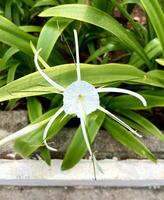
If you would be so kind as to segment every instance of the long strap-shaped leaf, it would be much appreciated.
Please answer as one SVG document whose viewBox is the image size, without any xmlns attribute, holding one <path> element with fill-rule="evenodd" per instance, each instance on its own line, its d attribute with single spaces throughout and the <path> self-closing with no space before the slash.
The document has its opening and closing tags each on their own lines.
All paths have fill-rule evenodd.
<svg viewBox="0 0 164 200">
<path fill-rule="evenodd" d="M 32 51 L 30 47 L 30 41 L 31 41 L 35 44 L 37 40 L 35 37 L 23 31 L 10 21 L 4 17 L 2 16 L 0 16 L 0 41 L 11 46 L 15 47 L 19 49 L 27 54 L 32 55 Z"/>
<path fill-rule="evenodd" d="M 94 85 L 102 86 L 114 82 L 124 82 L 128 81 L 133 82 L 160 87 L 164 88 L 164 84 L 159 76 L 153 77 L 152 74 L 142 72 L 142 71 L 132 66 L 123 64 L 117 64 L 113 63 L 113 64 L 96 65 L 82 64 L 81 65 L 82 76 L 83 80 L 87 81 Z M 35 96 L 45 94 L 50 94 L 59 91 L 54 88 L 49 86 L 49 84 L 40 76 L 39 72 L 35 72 L 25 76 L 10 83 L 0 88 L 0 102 L 7 100 L 26 97 L 31 96 Z M 71 83 L 76 80 L 75 64 L 65 64 L 67 65 L 62 65 L 54 67 L 50 67 L 44 71 L 50 78 L 63 85 L 64 87 L 69 85 Z M 126 102 L 126 106 L 128 105 Z"/>
<path fill-rule="evenodd" d="M 145 51 L 147 54 L 150 60 L 157 57 L 158 56 L 162 54 L 162 47 L 158 39 L 159 38 L 156 38 L 152 40 L 146 45 L 147 46 L 143 49 L 145 49 Z M 138 56 L 135 52 L 134 55 L 133 53 L 129 62 L 129 64 L 130 64 L 139 68 L 140 67 L 144 64 L 144 61 L 139 58 L 139 54 Z"/>
<path fill-rule="evenodd" d="M 110 82 L 119 81 L 132 80 L 134 81 L 143 80 L 145 73 L 138 69 L 132 66 L 123 64 L 115 64 L 97 65 L 81 64 L 82 79 L 89 82 L 89 83 L 99 85 L 103 85 Z M 50 93 L 59 92 L 52 87 L 51 88 L 49 83 L 45 82 L 39 72 L 35 72 L 16 80 L 1 88 L 0 89 L 0 101 L 11 100 L 9 99 L 20 98 L 29 96 L 33 96 Z M 57 83 L 62 85 L 63 87 L 67 86 L 71 83 L 76 80 L 75 64 L 65 64 L 67 65 L 62 65 L 54 67 L 50 67 L 43 71 L 52 79 L 56 81 Z M 128 75 L 127 73 L 128 70 Z M 148 84 L 148 79 L 147 82 Z"/>
<path fill-rule="evenodd" d="M 154 162 L 156 162 L 156 158 L 155 157 L 151 152 L 139 139 L 134 136 L 128 131 L 127 130 L 112 119 L 108 117 L 106 117 L 103 125 L 105 129 L 110 133 L 108 134 L 112 134 L 114 138 L 118 140 L 121 143 L 131 149 L 137 154 L 144 157 L 145 158 L 147 158 L 153 161 Z"/>
<path fill-rule="evenodd" d="M 65 28 L 70 24 L 72 20 L 64 19 L 60 19 L 53 18 L 49 20 L 48 21 L 44 26 L 39 36 L 37 45 L 37 49 L 42 48 L 41 56 L 43 57 L 45 61 L 47 61 L 56 42 L 59 37 Z"/>
<path fill-rule="evenodd" d="M 164 53 L 164 12 L 163 12 L 158 0 L 141 0 L 141 2 L 145 9 L 149 17 L 152 24 L 159 39 L 163 50 L 163 55 Z"/>
<path fill-rule="evenodd" d="M 152 123 L 144 117 L 139 114 L 129 110 L 119 110 L 119 114 L 120 113 L 131 120 L 132 120 L 136 123 L 143 127 L 143 129 L 144 127 L 146 131 L 145 132 L 158 138 L 162 141 L 164 141 L 164 134 Z"/>
<path fill-rule="evenodd" d="M 117 37 L 130 49 L 134 51 L 141 56 L 139 57 L 144 60 L 147 65 L 151 65 L 147 56 L 140 44 L 137 41 L 132 35 L 131 33 L 126 31 L 116 20 L 109 15 L 102 11 L 96 8 L 86 5 L 68 4 L 70 5 L 55 6 L 57 7 L 50 8 L 42 12 L 39 16 L 44 17 L 50 17 L 52 16 L 57 17 L 61 17 L 65 18 L 78 20 L 92 24 L 102 28 L 112 33 Z"/>
</svg>

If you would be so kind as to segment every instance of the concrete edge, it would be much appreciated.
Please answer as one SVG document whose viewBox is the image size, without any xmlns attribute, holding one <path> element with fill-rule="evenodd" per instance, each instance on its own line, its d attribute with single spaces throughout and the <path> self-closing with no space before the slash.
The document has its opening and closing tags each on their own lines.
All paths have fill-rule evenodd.
<svg viewBox="0 0 164 200">
<path fill-rule="evenodd" d="M 148 187 L 156 189 L 164 186 L 164 180 L 146 180 L 142 181 L 136 180 L 131 181 L 121 180 L 109 180 L 111 181 L 103 180 L 95 180 L 97 181 L 91 180 L 86 180 L 72 181 L 68 181 L 62 180 L 64 181 L 52 180 L 34 180 L 36 179 L 30 180 L 21 180 L 14 179 L 10 180 L 0 180 L 0 186 L 9 186 L 34 187 L 54 187 L 52 186 L 61 187 L 76 187 L 80 186 L 85 187 L 116 187 L 121 188 L 119 187 L 141 188 Z"/>
<path fill-rule="evenodd" d="M 126 160 L 122 161 L 110 160 L 103 160 L 99 161 L 100 164 L 104 172 L 104 175 L 97 171 L 97 181 L 94 180 L 92 164 L 90 160 L 83 160 L 76 166 L 72 169 L 65 171 L 61 171 L 60 168 L 62 160 L 54 160 L 51 167 L 47 166 L 43 161 L 31 160 L 20 160 L 16 161 L 6 160 L 0 160 L 0 185 L 7 186 L 71 186 L 88 186 L 86 187 L 98 186 L 107 187 L 105 186 L 116 187 L 159 187 L 164 186 L 164 160 L 159 160 L 157 165 L 147 160 Z"/>
</svg>

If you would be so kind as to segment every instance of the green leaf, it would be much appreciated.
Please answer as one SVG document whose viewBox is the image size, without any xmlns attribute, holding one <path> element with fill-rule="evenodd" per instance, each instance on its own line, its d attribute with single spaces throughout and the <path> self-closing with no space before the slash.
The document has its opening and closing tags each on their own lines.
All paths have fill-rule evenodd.
<svg viewBox="0 0 164 200">
<path fill-rule="evenodd" d="M 159 57 L 162 53 L 162 48 L 160 43 L 158 39 L 156 38 L 152 40 L 146 45 L 145 50 L 145 51 L 148 56 L 150 60 L 157 57 L 158 55 Z M 144 64 L 144 61 L 140 59 L 140 58 L 135 52 L 131 57 L 130 62 L 129 60 L 129 64 L 133 65 L 139 68 L 141 66 Z M 149 68 L 151 68 L 150 66 Z"/>
<path fill-rule="evenodd" d="M 23 31 L 10 21 L 5 18 L 6 17 L 0 16 L 0 41 L 10 46 L 11 46 L 15 47 L 24 52 L 27 54 L 31 55 L 32 53 L 32 51 L 30 47 L 30 41 L 32 41 L 35 45 L 36 43 L 36 38 L 33 36 Z"/>
<path fill-rule="evenodd" d="M 144 80 L 145 73 L 138 69 L 132 66 L 123 64 L 111 64 L 97 65 L 81 64 L 82 79 L 92 84 L 96 85 L 103 86 L 109 83 L 118 81 L 119 82 L 130 81 L 135 82 L 139 82 L 139 80 Z M 39 72 L 35 72 L 16 80 L 1 88 L 0 89 L 0 101 L 3 101 L 11 99 L 46 94 L 58 92 L 55 88 L 50 86 L 42 77 Z M 67 65 L 62 65 L 54 67 L 50 67 L 44 70 L 47 75 L 56 82 L 64 87 L 68 86 L 70 84 L 77 79 L 76 74 L 76 68 L 75 64 L 65 64 Z"/>
<path fill-rule="evenodd" d="M 93 60 L 105 53 L 107 52 L 121 50 L 119 49 L 123 49 L 123 46 L 119 45 L 121 44 L 116 43 L 112 42 L 114 43 L 108 43 L 108 44 L 104 46 L 99 48 L 99 49 L 95 51 L 89 56 L 85 62 L 86 63 L 88 63 Z"/>
<path fill-rule="evenodd" d="M 68 148 L 63 160 L 61 169 L 64 170 L 70 169 L 71 168 L 76 165 L 85 154 L 87 151 L 87 149 L 85 141 L 83 137 L 83 133 L 82 132 L 81 127 L 79 127 L 76 132 Z M 93 142 L 103 122 L 104 118 L 104 114 L 101 112 L 95 112 L 88 116 L 87 115 L 88 130 L 87 128 L 88 136 L 91 144 Z"/>
<path fill-rule="evenodd" d="M 15 77 L 16 70 L 20 63 L 17 61 L 10 63 L 11 64 L 9 70 L 8 69 L 7 79 L 7 83 L 9 83 L 13 81 Z"/>
<path fill-rule="evenodd" d="M 141 135 L 143 134 L 143 135 L 147 134 L 147 130 L 142 126 L 138 124 L 134 121 L 131 120 L 127 118 L 122 116 L 122 115 L 118 115 L 117 113 L 117 117 L 118 117 L 124 122 L 134 129 L 135 130 Z M 121 110 L 117 111 L 119 114 L 120 114 L 120 111 Z M 123 111 L 122 109 L 121 111 Z"/>
<path fill-rule="evenodd" d="M 114 138 L 124 145 L 126 146 L 132 150 L 137 154 L 145 158 L 147 158 L 153 161 L 154 162 L 156 162 L 156 158 L 155 157 L 145 145 L 137 138 L 131 133 L 119 124 L 113 120 L 108 117 L 106 117 L 103 125 L 105 129 L 110 133 L 108 134 L 112 134 Z"/>
<path fill-rule="evenodd" d="M 138 33 L 139 38 L 137 39 L 142 39 L 143 43 L 144 42 L 143 33 L 144 29 L 142 25 L 139 23 L 135 22 L 135 21 L 132 16 L 128 13 L 127 8 L 123 8 L 126 6 L 122 6 L 124 5 L 119 3 L 121 2 L 117 3 L 116 1 L 116 6 L 121 13 L 129 22 L 133 28 L 134 30 L 135 35 L 137 36 Z"/>
<path fill-rule="evenodd" d="M 22 26 L 19 26 L 19 28 L 25 32 L 40 32 L 42 27 L 40 26 L 28 25 L 24 26 L 26 25 Z"/>
<path fill-rule="evenodd" d="M 30 97 L 28 98 L 27 99 L 27 104 L 28 114 L 30 121 L 31 122 L 32 122 L 42 115 L 42 106 L 39 100 L 35 97 Z"/>
<path fill-rule="evenodd" d="M 137 124 L 141 126 L 145 129 L 147 134 L 150 134 L 158 138 L 163 141 L 164 141 L 164 135 L 157 127 L 144 117 L 139 114 L 129 110 L 119 110 L 118 112 L 130 119 L 137 123 Z"/>
<path fill-rule="evenodd" d="M 45 126 L 39 129 L 28 134 L 20 138 L 15 141 L 15 149 L 21 156 L 25 158 L 29 157 L 32 153 L 38 149 L 38 148 L 43 146 L 43 133 Z M 48 139 L 49 139 L 55 136 L 72 117 L 71 115 L 68 115 L 64 118 L 63 118 L 65 114 L 63 113 L 58 117 L 52 125 L 50 129 L 49 128 Z M 33 122 L 33 124 L 50 118 L 58 109 L 53 109 L 43 115 Z"/>
<path fill-rule="evenodd" d="M 48 21 L 45 25 L 44 25 L 42 30 L 39 36 L 38 42 L 37 45 L 37 49 L 42 48 L 41 54 L 40 55 L 45 59 L 43 60 L 47 61 L 56 42 L 59 37 L 63 31 L 72 21 L 73 20 L 63 19 L 59 19 L 53 18 L 49 20 Z"/>
<path fill-rule="evenodd" d="M 162 81 L 160 82 L 164 84 L 164 70 L 152 70 L 147 73 L 149 77 L 150 76 L 154 78 L 156 78 L 160 81 Z"/>
<path fill-rule="evenodd" d="M 41 157 L 50 167 L 51 165 L 51 157 L 49 149 L 48 149 L 45 147 L 40 147 L 39 149 Z"/>
<path fill-rule="evenodd" d="M 158 87 L 164 88 L 164 71 L 160 70 L 151 70 L 150 72 L 149 70 L 147 74 L 146 72 L 145 78 L 141 80 L 138 81 L 141 83 L 143 83 L 147 85 L 147 84 L 150 85 Z"/>
<path fill-rule="evenodd" d="M 2 70 L 6 69 L 8 65 L 6 65 L 7 61 L 11 58 L 13 58 L 11 57 L 19 51 L 18 49 L 14 47 L 10 47 L 5 53 L 2 59 L 1 66 L 0 65 L 0 70 Z"/>
<path fill-rule="evenodd" d="M 164 31 L 164 14 L 162 9 L 160 5 L 158 0 L 153 0 L 149 1 L 145 0 L 140 0 L 147 13 L 152 24 L 154 28 L 160 42 L 163 50 L 163 55 L 164 53 L 164 35 L 163 37 Z"/>
<path fill-rule="evenodd" d="M 123 5 L 126 4 L 136 4 L 141 5 L 140 0 L 122 0 L 121 4 Z"/>
<path fill-rule="evenodd" d="M 156 62 L 163 66 L 164 66 L 164 58 L 160 58 L 156 59 Z"/>
<path fill-rule="evenodd" d="M 110 104 L 107 106 L 111 109 L 132 109 L 136 110 L 145 109 L 149 109 L 155 107 L 163 107 L 164 105 L 164 91 L 163 89 L 159 90 L 157 89 L 155 90 L 146 90 L 141 92 L 137 92 L 140 94 L 145 98 L 147 102 L 147 106 L 146 107 L 142 105 L 142 103 L 137 99 L 131 96 L 127 95 L 123 95 L 115 97 L 114 97 L 110 100 Z"/>
<path fill-rule="evenodd" d="M 34 5 L 33 7 L 48 6 L 49 6 L 52 5 L 50 6 L 58 4 L 57 1 L 58 0 L 37 0 L 37 1 Z"/>
<path fill-rule="evenodd" d="M 133 36 L 130 32 L 128 32 L 124 29 L 122 25 L 119 24 L 116 20 L 106 13 L 96 8 L 86 5 L 71 4 L 67 4 L 65 5 L 58 6 L 51 8 L 50 8 L 42 12 L 39 16 L 44 17 L 60 17 L 78 20 L 92 24 L 102 28 L 110 32 L 120 39 L 123 43 L 125 45 L 130 49 L 136 52 L 140 57 L 142 59 L 148 64 L 146 65 L 151 65 L 147 56 L 142 47 Z"/>
</svg>

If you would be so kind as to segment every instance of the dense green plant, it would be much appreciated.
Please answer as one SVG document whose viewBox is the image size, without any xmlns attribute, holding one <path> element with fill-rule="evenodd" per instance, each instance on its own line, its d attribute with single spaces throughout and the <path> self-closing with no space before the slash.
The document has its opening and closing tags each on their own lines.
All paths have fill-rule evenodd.
<svg viewBox="0 0 164 200">
<path fill-rule="evenodd" d="M 144 96 L 148 103 L 147 107 L 142 106 L 142 104 L 132 97 L 125 95 L 116 96 L 112 95 L 102 95 L 103 106 L 115 113 L 132 127 L 145 135 L 152 135 L 164 141 L 164 136 L 158 128 L 136 111 L 145 109 L 149 110 L 154 107 L 164 107 L 164 73 L 163 68 L 160 64 L 164 54 L 164 17 L 163 12 L 158 0 L 154 0 L 147 2 L 147 0 L 124 0 L 118 3 L 117 1 L 98 0 L 88 1 L 81 0 L 77 1 L 73 0 L 68 1 L 42 0 L 38 1 L 8 0 L 5 4 L 0 0 L 1 15 L 0 18 L 0 57 L 0 87 L 0 101 L 6 101 L 6 110 L 13 108 L 20 99 L 26 97 L 30 122 L 34 124 L 38 122 L 42 122 L 42 126 L 30 134 L 16 140 L 15 146 L 17 151 L 24 157 L 28 157 L 38 149 L 46 162 L 50 164 L 50 152 L 42 144 L 42 136 L 44 127 L 48 120 L 60 107 L 62 103 L 60 95 L 52 94 L 56 91 L 35 71 L 33 60 L 33 53 L 30 45 L 30 41 L 38 48 L 42 48 L 40 60 L 42 64 L 45 68 L 45 72 L 54 80 L 64 86 L 68 85 L 75 80 L 75 64 L 66 64 L 73 63 L 67 44 L 71 47 L 73 54 L 74 49 L 72 29 L 77 28 L 79 36 L 80 54 L 81 59 L 84 63 L 81 66 L 83 79 L 97 86 L 118 86 L 122 85 L 126 88 L 136 91 Z M 128 147 L 141 156 L 156 161 L 155 157 L 145 146 L 141 141 L 131 134 L 125 129 L 108 117 L 97 112 L 87 117 L 91 125 L 88 131 L 91 143 L 102 126 L 120 142 Z M 87 150 L 80 128 L 78 128 L 68 148 L 63 161 L 62 169 L 67 169 L 74 166 L 85 154 Z M 147 25 L 146 27 L 134 21 L 129 12 L 129 7 L 137 4 L 144 9 L 147 17 Z M 66 117 L 61 123 L 60 120 L 63 116 L 59 116 L 58 123 L 53 124 L 49 132 L 49 140 L 58 133 L 62 127 L 66 125 L 71 118 L 71 116 Z M 127 29 L 112 16 L 113 7 L 117 7 L 123 18 L 130 23 L 132 29 Z M 108 53 L 121 50 L 121 57 L 110 57 Z M 49 67 L 42 59 L 42 58 L 53 67 Z M 113 63 L 116 59 L 118 64 Z M 154 60 L 158 58 L 157 62 Z"/>
</svg>

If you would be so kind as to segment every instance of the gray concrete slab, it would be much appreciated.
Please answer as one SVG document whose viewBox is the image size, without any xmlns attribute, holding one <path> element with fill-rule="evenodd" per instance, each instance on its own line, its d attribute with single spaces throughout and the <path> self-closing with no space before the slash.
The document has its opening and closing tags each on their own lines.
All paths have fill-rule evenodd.
<svg viewBox="0 0 164 200">
<path fill-rule="evenodd" d="M 102 188 L 92 188 L 78 187 L 74 188 L 70 187 L 66 188 L 62 187 L 38 187 L 40 188 L 34 187 L 0 187 L 0 199 L 3 200 L 78 200 L 131 200 L 164 200 L 164 188 L 155 189 L 145 188 L 144 189 L 138 188 L 108 188 L 110 187 Z"/>
</svg>

